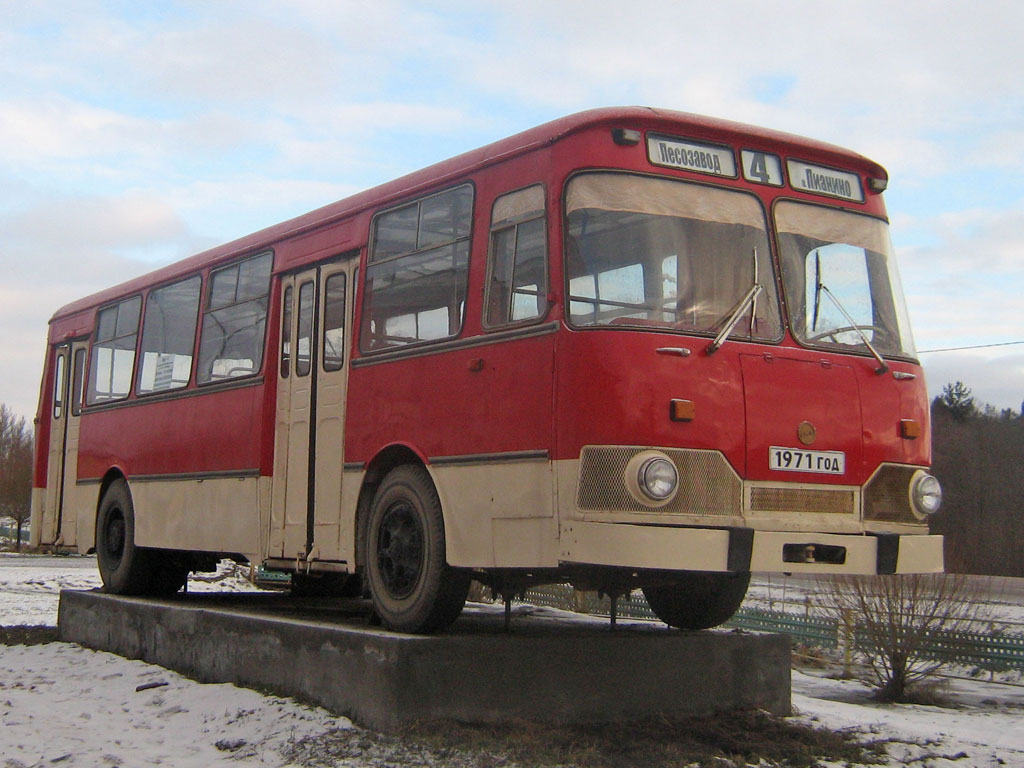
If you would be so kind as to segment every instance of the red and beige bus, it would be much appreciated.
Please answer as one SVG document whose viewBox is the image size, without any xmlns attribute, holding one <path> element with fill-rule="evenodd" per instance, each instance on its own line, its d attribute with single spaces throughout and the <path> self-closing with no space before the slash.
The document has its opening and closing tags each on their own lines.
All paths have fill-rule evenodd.
<svg viewBox="0 0 1024 768">
<path fill-rule="evenodd" d="M 452 159 L 62 307 L 51 319 L 37 425 L 32 530 L 34 544 L 96 554 L 107 592 L 166 595 L 181 588 L 189 575 L 227 556 L 292 574 L 296 588 L 365 589 L 385 627 L 427 633 L 455 621 L 474 579 L 506 595 L 540 583 L 564 582 L 614 595 L 641 588 L 654 612 L 673 627 L 702 628 L 722 623 L 739 607 L 752 572 L 893 574 L 942 570 L 942 537 L 929 535 L 927 519 L 939 506 L 942 490 L 930 474 L 929 407 L 888 232 L 882 166 L 838 147 L 764 129 L 664 110 L 616 107 L 571 115 Z"/>
</svg>

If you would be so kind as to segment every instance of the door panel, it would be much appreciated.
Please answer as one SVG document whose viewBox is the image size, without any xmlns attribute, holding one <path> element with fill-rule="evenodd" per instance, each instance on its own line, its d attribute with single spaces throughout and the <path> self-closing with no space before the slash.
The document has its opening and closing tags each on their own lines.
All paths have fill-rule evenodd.
<svg viewBox="0 0 1024 768">
<path fill-rule="evenodd" d="M 40 543 L 72 547 L 77 542 L 77 519 L 76 492 L 80 414 L 84 376 L 84 367 L 87 344 L 83 340 L 70 344 L 61 344 L 54 349 L 53 363 L 55 372 L 52 397 L 50 441 L 48 449 L 48 464 L 41 537 Z"/>
<path fill-rule="evenodd" d="M 351 259 L 348 263 L 327 265 L 320 268 L 319 339 L 319 359 L 316 368 L 316 420 L 314 466 L 315 488 L 314 523 L 314 544 L 321 559 L 344 559 L 340 550 L 340 531 L 342 468 L 344 461 L 344 422 L 348 372 L 345 358 L 350 306 L 349 295 Z"/>
<path fill-rule="evenodd" d="M 285 478 L 284 557 L 304 559 L 308 549 L 306 535 L 310 478 L 309 452 L 310 448 L 310 428 L 314 396 L 311 372 L 314 368 L 313 327 L 316 288 L 315 273 L 301 273 L 295 279 L 296 296 L 295 315 L 296 334 L 292 357 L 293 369 L 289 382 L 290 390 L 290 406 L 287 416 L 288 442 L 288 457 Z"/>
<path fill-rule="evenodd" d="M 67 414 L 68 373 L 70 365 L 70 345 L 63 344 L 54 348 L 52 355 L 54 375 L 50 418 L 51 422 L 48 456 L 46 489 L 44 499 L 44 510 L 40 543 L 45 544 L 55 544 L 59 527 L 64 476 L 64 447 L 66 438 Z"/>
<path fill-rule="evenodd" d="M 77 471 L 80 429 L 81 407 L 83 401 L 87 345 L 84 341 L 73 343 L 71 350 L 71 368 L 69 384 L 68 402 L 66 408 L 66 436 L 63 460 L 62 497 L 59 519 L 58 541 L 65 546 L 75 546 L 79 541 L 78 531 L 79 515 L 86 511 L 81 507 L 90 494 L 81 494 L 77 483 L 78 475 Z M 84 518 L 92 520 L 90 516 L 82 514 Z"/>
</svg>

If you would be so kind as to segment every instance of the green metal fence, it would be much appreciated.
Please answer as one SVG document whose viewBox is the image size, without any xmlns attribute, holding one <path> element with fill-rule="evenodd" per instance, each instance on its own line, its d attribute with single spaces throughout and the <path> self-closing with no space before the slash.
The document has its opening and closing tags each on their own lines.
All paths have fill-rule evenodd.
<svg viewBox="0 0 1024 768">
<path fill-rule="evenodd" d="M 797 643 L 811 647 L 833 649 L 848 646 L 856 651 L 871 653 L 873 644 L 866 629 L 854 623 L 847 625 L 833 618 L 813 614 L 808 610 L 798 613 L 743 606 L 724 626 L 733 628 L 787 634 Z M 1024 669 L 1024 633 L 1003 632 L 994 627 L 990 632 L 969 632 L 940 629 L 932 632 L 923 643 L 923 657 L 966 665 L 993 672 Z M 524 597 L 528 603 L 601 616 L 611 616 L 611 602 L 607 597 L 599 598 L 596 593 L 576 591 L 565 585 L 551 585 L 528 590 Z M 617 599 L 616 614 L 619 618 L 657 620 L 639 591 Z"/>
</svg>

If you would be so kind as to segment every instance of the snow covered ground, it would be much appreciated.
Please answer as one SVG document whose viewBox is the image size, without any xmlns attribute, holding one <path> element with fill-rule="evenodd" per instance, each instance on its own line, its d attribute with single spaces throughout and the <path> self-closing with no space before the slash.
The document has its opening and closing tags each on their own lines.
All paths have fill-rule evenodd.
<svg viewBox="0 0 1024 768">
<path fill-rule="evenodd" d="M 200 684 L 162 668 L 65 643 L 54 642 L 35 646 L 0 646 L 0 768 L 35 766 L 270 766 L 289 765 L 286 755 L 299 740 L 353 727 L 350 721 L 315 707 L 229 685 Z M 869 739 L 889 740 L 890 765 L 914 765 L 922 768 L 1024 766 L 1024 688 L 956 681 L 951 694 L 952 707 L 874 704 L 862 683 L 836 680 L 793 670 L 793 704 L 799 720 L 835 730 L 850 729 Z M 99 585 L 93 557 L 32 557 L 0 554 L 0 625 L 55 624 L 59 591 L 63 588 L 88 589 Z M 226 567 L 206 580 L 190 579 L 189 590 L 251 589 L 243 574 Z M 407 764 L 394 754 L 382 762 L 379 757 L 352 757 L 337 764 L 352 767 Z"/>
</svg>

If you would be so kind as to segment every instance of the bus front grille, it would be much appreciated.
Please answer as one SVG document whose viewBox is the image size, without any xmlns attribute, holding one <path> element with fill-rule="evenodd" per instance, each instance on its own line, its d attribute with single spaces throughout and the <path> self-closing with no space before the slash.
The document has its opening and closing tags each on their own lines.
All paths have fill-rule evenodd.
<svg viewBox="0 0 1024 768">
<path fill-rule="evenodd" d="M 579 509 L 590 511 L 616 511 L 688 514 L 710 516 L 734 516 L 740 514 L 742 499 L 742 483 L 723 456 L 717 451 L 689 449 L 658 449 L 672 460 L 679 474 L 680 488 L 669 504 L 654 509 L 634 498 L 629 492 L 625 483 L 626 466 L 632 458 L 647 448 L 615 446 L 589 446 L 582 450 L 577 501 Z"/>
<path fill-rule="evenodd" d="M 864 519 L 868 521 L 905 523 L 926 525 L 914 515 L 911 509 L 909 491 L 911 479 L 919 467 L 896 465 L 882 465 L 866 485 L 864 491 Z"/>
<path fill-rule="evenodd" d="M 851 489 L 832 489 L 766 486 L 750 486 L 749 511 L 753 513 L 806 513 L 855 515 L 857 500 L 855 491 Z"/>
</svg>

